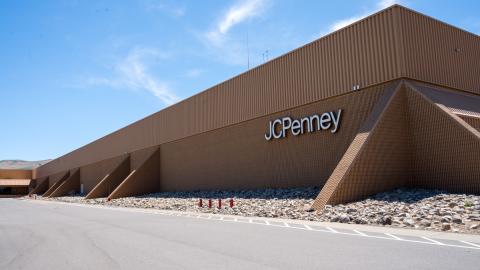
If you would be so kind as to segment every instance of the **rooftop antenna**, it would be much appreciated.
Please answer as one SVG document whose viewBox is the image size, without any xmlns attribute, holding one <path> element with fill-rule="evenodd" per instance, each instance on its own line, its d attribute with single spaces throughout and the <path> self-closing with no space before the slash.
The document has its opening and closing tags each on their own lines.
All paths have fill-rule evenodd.
<svg viewBox="0 0 480 270">
<path fill-rule="evenodd" d="M 262 59 L 264 63 L 268 61 L 268 52 L 269 52 L 267 49 L 266 51 L 262 53 Z"/>
</svg>

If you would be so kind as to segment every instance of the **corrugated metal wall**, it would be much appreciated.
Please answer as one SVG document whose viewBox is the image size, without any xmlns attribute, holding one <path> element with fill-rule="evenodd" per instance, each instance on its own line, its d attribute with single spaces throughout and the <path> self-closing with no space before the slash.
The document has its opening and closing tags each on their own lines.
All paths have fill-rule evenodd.
<svg viewBox="0 0 480 270">
<path fill-rule="evenodd" d="M 81 181 L 84 186 L 84 192 L 86 193 L 93 189 L 98 182 L 106 175 L 109 173 L 124 160 L 126 155 L 116 156 L 116 157 L 100 161 L 81 167 L 80 174 Z"/>
<path fill-rule="evenodd" d="M 32 172 L 31 170 L 13 169 L 0 169 L 0 179 L 31 179 L 32 177 Z"/>
<path fill-rule="evenodd" d="M 207 131 L 227 126 L 331 97 L 351 92 L 353 86 L 358 84 L 362 88 L 405 76 L 459 88 L 478 93 L 480 61 L 474 62 L 479 59 L 479 38 L 398 6 L 396 6 L 366 18 L 361 21 L 300 48 L 200 93 L 76 150 L 37 169 L 37 177 L 88 164 L 136 150 L 177 140 Z M 440 53 L 451 49 L 453 41 L 463 41 L 458 44 L 462 51 L 453 55 Z M 451 68 L 460 68 L 452 72 Z M 447 64 L 451 60 L 453 64 Z"/>
<path fill-rule="evenodd" d="M 423 81 L 446 86 L 471 92 L 476 94 L 480 94 L 480 37 L 449 25 L 442 22 L 409 10 L 399 8 L 398 11 L 399 22 L 403 31 L 399 33 L 402 37 L 400 38 L 406 65 L 405 76 Z"/>
<path fill-rule="evenodd" d="M 373 87 L 367 91 L 361 91 L 323 101 L 317 102 L 290 110 L 219 129 L 173 142 L 163 144 L 160 148 L 160 183 L 162 191 L 189 191 L 201 189 L 240 189 L 312 186 L 322 186 L 336 166 L 358 131 L 360 126 L 370 114 L 372 109 L 388 84 Z M 330 111 L 336 111 L 343 108 L 340 127 L 337 133 L 333 134 L 329 130 L 300 135 L 295 137 L 290 134 L 285 139 L 266 141 L 263 135 L 267 131 L 269 121 L 288 115 L 294 119 Z"/>
<path fill-rule="evenodd" d="M 314 208 L 320 210 L 327 204 L 336 204 L 356 201 L 381 192 L 403 187 L 438 189 L 451 192 L 480 194 L 480 165 L 480 134 L 457 116 L 446 106 L 441 103 L 446 100 L 448 105 L 454 105 L 460 99 L 471 105 L 476 101 L 476 108 L 480 109 L 480 100 L 470 100 L 467 94 L 457 91 L 453 92 L 431 85 L 404 79 L 396 92 L 386 90 L 362 126 L 315 201 Z"/>
<path fill-rule="evenodd" d="M 388 87 L 375 105 L 368 117 L 363 123 L 352 142 L 328 179 L 314 203 L 313 207 L 320 210 L 327 204 L 337 204 L 362 199 L 370 195 L 400 187 L 404 187 L 412 176 L 413 158 L 414 152 L 410 142 L 406 109 L 407 105 L 404 83 L 398 80 L 398 83 L 393 83 Z"/>
<path fill-rule="evenodd" d="M 432 87 L 419 84 L 411 84 L 410 87 L 415 91 L 407 91 L 409 124 L 415 153 L 414 160 L 412 186 L 424 188 L 433 188 L 452 192 L 480 194 L 480 168 L 479 164 L 480 156 L 480 134 L 466 123 L 459 119 L 443 105 L 435 103 L 422 93 L 431 91 Z"/>
</svg>

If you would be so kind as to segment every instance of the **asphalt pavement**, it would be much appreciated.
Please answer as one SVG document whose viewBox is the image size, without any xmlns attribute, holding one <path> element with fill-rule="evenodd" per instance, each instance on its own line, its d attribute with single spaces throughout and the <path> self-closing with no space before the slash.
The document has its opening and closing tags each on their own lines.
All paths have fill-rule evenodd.
<svg viewBox="0 0 480 270">
<path fill-rule="evenodd" d="M 440 233 L 430 234 L 419 232 L 410 233 L 406 230 L 390 230 L 383 228 L 355 227 L 283 220 L 238 217 L 150 210 L 81 206 L 73 204 L 14 199 L 0 199 L 0 269 L 476 269 L 480 269 L 480 242 L 478 236 L 458 235 Z"/>
</svg>

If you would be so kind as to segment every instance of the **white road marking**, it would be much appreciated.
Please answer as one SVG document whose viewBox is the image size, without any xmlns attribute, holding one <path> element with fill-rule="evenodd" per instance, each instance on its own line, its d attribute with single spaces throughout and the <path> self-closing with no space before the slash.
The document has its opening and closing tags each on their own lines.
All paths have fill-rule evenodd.
<svg viewBox="0 0 480 270">
<path fill-rule="evenodd" d="M 388 233 L 383 233 L 386 235 L 391 237 L 396 240 L 405 240 L 401 238 L 392 234 Z"/>
<path fill-rule="evenodd" d="M 440 242 L 436 240 L 431 239 L 426 237 L 420 237 L 435 244 L 440 245 L 445 245 L 445 244 Z"/>
<path fill-rule="evenodd" d="M 283 221 L 284 227 L 291 227 L 288 223 L 284 222 Z"/>
<path fill-rule="evenodd" d="M 271 224 L 268 220 L 264 219 L 265 223 L 251 223 L 254 224 L 275 227 L 287 228 L 290 229 L 297 229 L 307 231 L 330 233 L 334 233 L 340 235 L 345 235 L 369 238 L 372 238 L 388 240 L 398 240 L 395 237 L 404 242 L 433 245 L 438 246 L 452 247 L 477 250 L 480 250 L 480 245 L 465 241 L 457 240 L 457 241 L 468 245 L 447 244 L 425 237 L 420 237 L 423 239 L 428 241 L 422 241 L 409 239 L 405 239 L 386 233 L 385 234 L 391 237 L 362 234 L 365 234 L 355 230 L 351 230 L 353 233 L 345 232 L 340 232 L 328 227 L 324 227 L 328 230 L 310 228 L 310 226 L 303 224 L 305 228 L 301 227 L 286 226 Z M 169 212 L 173 210 L 166 210 L 154 209 L 149 211 L 141 210 L 137 208 L 117 207 L 84 204 L 78 203 L 56 202 L 52 202 L 36 201 L 34 200 L 30 202 L 46 204 L 55 203 L 87 208 L 94 208 L 108 210 L 153 214 L 160 214 L 172 216 L 179 213 L 177 212 Z M 232 217 L 233 220 L 211 219 L 214 220 L 218 220 L 228 222 L 249 223 L 244 219 L 240 220 L 236 217 Z M 212 217 L 199 215 L 193 216 L 196 218 L 208 219 Z M 269 221 L 280 222 L 275 220 L 271 220 Z M 182 215 L 182 217 L 187 217 L 186 215 Z"/>
<path fill-rule="evenodd" d="M 353 230 L 354 232 L 362 236 L 368 236 L 368 235 L 364 233 L 357 230 Z"/>
<path fill-rule="evenodd" d="M 473 245 L 472 246 L 480 248 L 480 245 L 479 244 L 475 244 L 470 242 L 464 241 L 459 241 L 461 242 L 469 245 Z"/>
<path fill-rule="evenodd" d="M 339 232 L 330 227 L 326 227 L 327 230 L 333 233 L 339 233 Z"/>
<path fill-rule="evenodd" d="M 252 220 L 252 223 L 259 224 L 265 225 L 264 224 L 266 223 L 262 220 Z"/>
</svg>

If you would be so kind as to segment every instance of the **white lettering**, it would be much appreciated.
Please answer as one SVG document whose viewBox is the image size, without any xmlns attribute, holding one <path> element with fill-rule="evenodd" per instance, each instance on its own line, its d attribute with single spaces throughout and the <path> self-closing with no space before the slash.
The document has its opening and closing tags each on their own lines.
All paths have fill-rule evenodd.
<svg viewBox="0 0 480 270">
<path fill-rule="evenodd" d="M 282 136 L 282 131 L 281 129 L 279 134 L 276 134 L 276 125 L 278 124 L 282 124 L 282 121 L 279 119 L 275 119 L 277 120 L 274 120 L 272 125 L 271 132 L 274 138 L 277 139 L 281 138 Z"/>
<path fill-rule="evenodd" d="M 331 133 L 336 133 L 336 132 L 338 129 L 340 122 L 341 114 L 342 110 L 340 109 L 339 109 L 336 118 L 334 112 L 330 112 L 331 117 L 333 121 L 334 127 L 335 128 L 331 130 Z"/>
<path fill-rule="evenodd" d="M 267 134 L 265 134 L 265 138 L 268 142 L 272 137 L 272 121 L 270 121 L 269 124 L 269 133 Z"/>
<path fill-rule="evenodd" d="M 305 130 L 304 131 L 305 124 L 306 124 L 308 132 L 310 133 L 311 131 L 312 130 L 310 120 L 309 122 L 309 117 L 305 117 L 301 119 L 301 134 L 304 134 Z"/>
<path fill-rule="evenodd" d="M 339 109 L 336 113 L 333 111 L 322 113 L 320 116 L 316 114 L 309 116 L 303 117 L 299 119 L 293 119 L 288 116 L 269 121 L 268 128 L 268 132 L 264 136 L 267 141 L 269 141 L 273 138 L 274 139 L 278 139 L 287 137 L 289 130 L 293 136 L 297 136 L 305 133 L 306 132 L 311 133 L 317 131 L 330 129 L 330 133 L 336 133 L 338 130 L 340 125 L 342 109 Z"/>
<path fill-rule="evenodd" d="M 320 125 L 323 130 L 329 129 L 331 125 L 331 117 L 329 113 L 323 113 L 320 118 Z"/>
<path fill-rule="evenodd" d="M 292 125 L 291 130 L 293 135 L 296 136 L 300 134 L 301 134 L 301 122 L 298 120 L 294 120 L 292 123 Z"/>
<path fill-rule="evenodd" d="M 292 123 L 292 119 L 289 117 L 286 117 L 282 118 L 283 129 L 282 130 L 282 137 L 285 137 L 287 134 L 287 130 L 290 129 Z"/>
<path fill-rule="evenodd" d="M 312 132 L 316 130 L 317 131 L 321 130 L 320 129 L 320 119 L 319 115 L 315 114 L 315 115 L 310 116 L 310 121 L 312 128 Z M 316 120 L 316 129 L 314 129 L 314 120 Z"/>
</svg>

